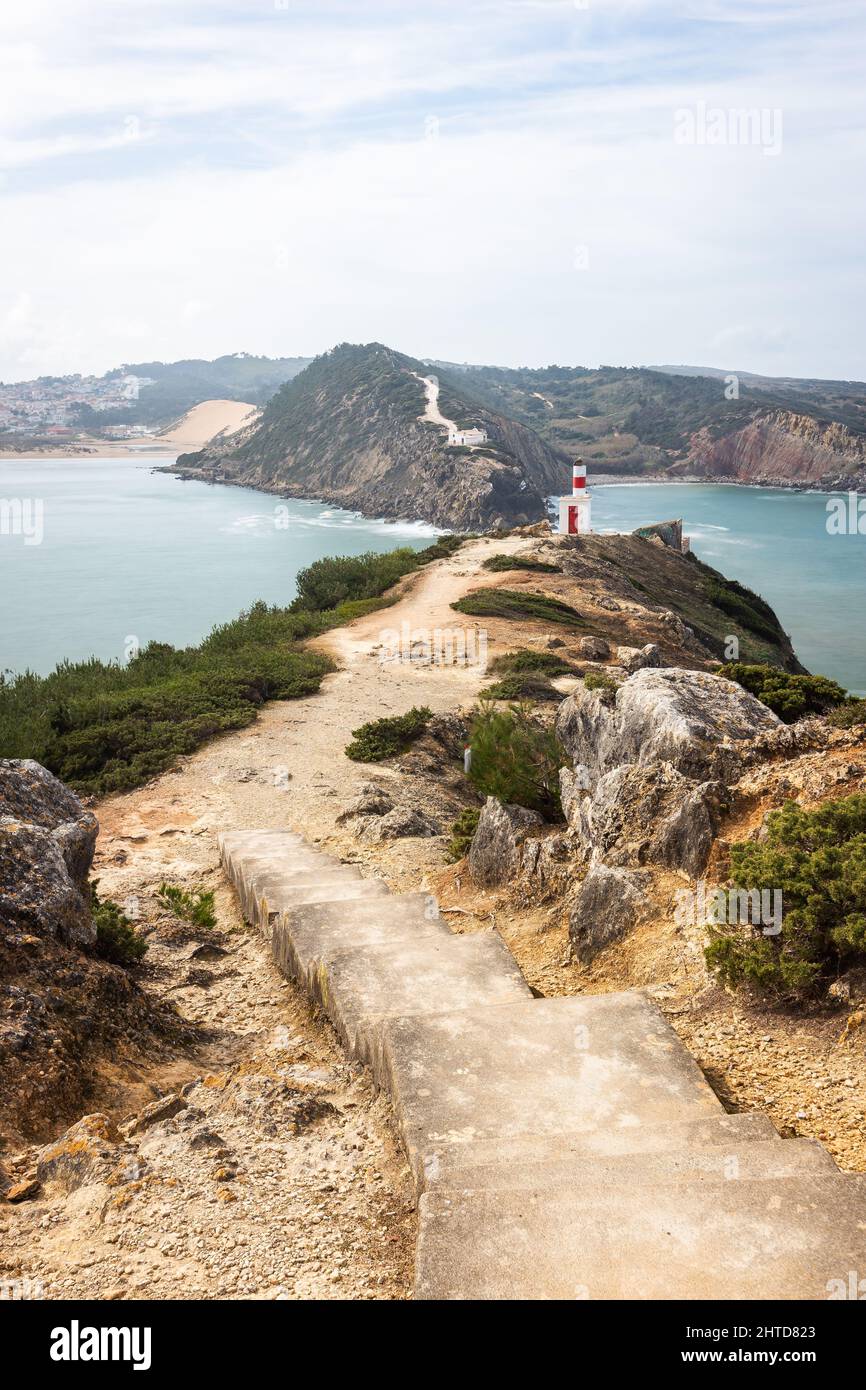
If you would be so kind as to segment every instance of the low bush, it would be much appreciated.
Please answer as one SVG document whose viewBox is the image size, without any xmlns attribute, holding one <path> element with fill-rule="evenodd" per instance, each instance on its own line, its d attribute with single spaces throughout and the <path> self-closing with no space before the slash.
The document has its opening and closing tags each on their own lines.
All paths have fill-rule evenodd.
<svg viewBox="0 0 866 1390">
<path fill-rule="evenodd" d="M 846 690 L 834 681 L 824 676 L 792 674 L 774 666 L 731 663 L 721 667 L 720 674 L 738 683 L 764 703 L 786 723 L 792 723 L 810 714 L 824 714 L 847 702 Z"/>
<path fill-rule="evenodd" d="M 477 828 L 480 815 L 480 808 L 470 807 L 463 810 L 452 824 L 450 837 L 446 846 L 446 856 L 452 862 L 456 862 L 467 854 L 473 837 Z"/>
<path fill-rule="evenodd" d="M 501 680 L 483 689 L 480 697 L 492 700 L 518 701 L 522 700 L 539 701 L 562 700 L 562 696 L 544 675 L 530 672 L 508 674 Z"/>
<path fill-rule="evenodd" d="M 735 843 L 731 848 L 732 886 L 748 891 L 765 890 L 782 893 L 781 932 L 767 936 L 751 926 L 713 925 L 705 955 L 708 963 L 724 982 L 733 986 L 750 985 L 776 996 L 804 1000 L 821 993 L 848 965 L 866 959 L 866 794 L 858 793 L 806 811 L 792 801 L 768 816 L 764 840 Z"/>
<path fill-rule="evenodd" d="M 603 672 L 589 671 L 584 675 L 583 679 L 586 689 L 591 690 L 599 690 L 615 693 L 618 688 L 617 682 L 611 677 Z"/>
<path fill-rule="evenodd" d="M 353 731 L 353 740 L 347 745 L 345 752 L 350 759 L 360 762 L 378 762 L 402 752 L 423 733 L 432 715 L 432 711 L 426 707 L 414 707 L 403 715 L 386 717 L 366 723 Z"/>
<path fill-rule="evenodd" d="M 570 761 L 552 731 L 539 722 L 526 705 L 512 705 L 505 711 L 490 701 L 482 699 L 472 723 L 470 741 L 471 751 L 470 780 L 482 796 L 493 796 L 504 803 L 519 805 L 536 811 L 550 821 L 561 820 L 562 812 L 559 791 L 559 769 Z"/>
<path fill-rule="evenodd" d="M 489 557 L 483 561 L 483 568 L 495 572 L 503 572 L 515 570 L 522 570 L 549 573 L 561 573 L 561 567 L 555 564 L 544 562 L 528 557 L 498 553 Z"/>
<path fill-rule="evenodd" d="M 178 918 L 201 928 L 212 928 L 216 926 L 216 917 L 214 907 L 214 892 L 210 890 L 198 889 L 191 892 L 174 885 L 163 883 L 157 893 L 158 900 Z"/>
<path fill-rule="evenodd" d="M 493 588 L 481 588 L 474 591 L 450 605 L 454 610 L 473 616 L 483 616 L 525 621 L 532 620 L 575 627 L 582 625 L 583 619 L 575 609 L 561 601 L 526 591 L 515 591 Z"/>
<path fill-rule="evenodd" d="M 705 597 L 716 607 L 738 622 L 747 630 L 774 643 L 778 642 L 783 632 L 771 607 L 757 594 L 735 581 L 719 577 L 706 580 L 703 587 Z"/>
<path fill-rule="evenodd" d="M 110 963 L 128 968 L 139 962 L 148 950 L 148 943 L 135 929 L 118 904 L 110 899 L 100 899 L 97 892 L 98 880 L 90 884 L 92 919 L 96 929 L 96 954 Z"/>
<path fill-rule="evenodd" d="M 512 652 L 503 654 L 495 658 L 489 665 L 489 673 L 506 675 L 526 672 L 544 674 L 550 676 L 573 674 L 574 668 L 565 660 L 554 652 L 522 648 Z"/>
</svg>

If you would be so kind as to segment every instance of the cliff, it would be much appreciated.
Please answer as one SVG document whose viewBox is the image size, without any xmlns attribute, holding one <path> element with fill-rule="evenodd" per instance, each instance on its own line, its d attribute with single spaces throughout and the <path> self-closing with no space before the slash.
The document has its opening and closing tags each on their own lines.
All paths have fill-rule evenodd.
<svg viewBox="0 0 866 1390">
<path fill-rule="evenodd" d="M 471 401 L 451 380 L 439 379 L 439 402 L 430 405 L 429 368 L 382 345 L 342 345 L 320 357 L 275 395 L 253 427 L 194 454 L 181 455 L 175 467 L 183 476 L 218 476 L 221 481 L 254 487 L 284 496 L 317 498 L 373 516 L 419 519 L 453 530 L 477 530 L 536 522 L 546 514 L 545 496 L 565 486 L 569 459 L 524 425 Z M 448 446 L 448 422 L 485 428 L 488 442 L 474 448 Z"/>
<path fill-rule="evenodd" d="M 693 435 L 688 459 L 669 468 L 671 476 L 684 475 L 771 485 L 809 485 L 830 489 L 857 489 L 866 480 L 866 437 L 855 434 L 840 422 L 821 422 L 812 416 L 788 411 L 775 411 L 750 421 L 745 427 L 716 439 L 706 427 Z"/>
</svg>

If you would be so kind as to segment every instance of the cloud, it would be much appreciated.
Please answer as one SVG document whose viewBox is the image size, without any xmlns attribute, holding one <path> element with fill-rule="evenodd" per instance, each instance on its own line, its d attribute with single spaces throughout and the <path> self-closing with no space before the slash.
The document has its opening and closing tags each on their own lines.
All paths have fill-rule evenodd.
<svg viewBox="0 0 866 1390">
<path fill-rule="evenodd" d="M 741 368 L 866 377 L 861 340 L 863 277 L 852 271 L 863 239 L 866 208 L 857 171 L 866 153 L 863 95 L 851 33 L 827 23 L 828 13 L 856 26 L 852 7 L 836 0 L 820 11 L 800 3 L 651 4 L 593 0 L 587 12 L 564 0 L 426 6 L 293 4 L 289 10 L 153 0 L 132 7 L 70 0 L 13 17 L 0 78 L 6 181 L 0 188 L 0 253 L 30 307 L 0 348 L 0 377 L 99 368 L 140 357 L 210 356 L 233 349 L 308 354 L 344 339 L 388 341 L 412 353 L 501 362 L 702 361 L 735 351 Z M 673 138 L 675 110 L 701 101 L 724 108 L 767 107 L 784 111 L 784 153 L 771 161 L 753 147 L 678 147 Z M 587 247 L 587 269 L 576 270 L 575 246 Z M 16 291 L 0 307 L 16 314 Z"/>
</svg>

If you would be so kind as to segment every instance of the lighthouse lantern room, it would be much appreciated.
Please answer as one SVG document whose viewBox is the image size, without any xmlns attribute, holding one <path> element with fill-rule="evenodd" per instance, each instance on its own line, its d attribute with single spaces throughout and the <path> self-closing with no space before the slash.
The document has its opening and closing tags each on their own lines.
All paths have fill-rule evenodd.
<svg viewBox="0 0 866 1390">
<path fill-rule="evenodd" d="M 586 483 L 586 468 L 581 459 L 577 458 L 573 465 L 573 486 L 571 495 L 561 497 L 559 503 L 559 533 L 573 535 L 591 533 L 591 498 Z"/>
</svg>

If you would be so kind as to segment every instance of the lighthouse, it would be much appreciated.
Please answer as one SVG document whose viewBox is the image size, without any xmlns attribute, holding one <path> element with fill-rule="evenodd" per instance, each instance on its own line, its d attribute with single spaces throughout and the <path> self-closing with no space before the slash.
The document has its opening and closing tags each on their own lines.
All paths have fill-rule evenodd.
<svg viewBox="0 0 866 1390">
<path fill-rule="evenodd" d="M 581 459 L 576 458 L 573 465 L 572 476 L 573 487 L 571 496 L 562 496 L 559 501 L 559 533 L 574 535 L 591 533 L 591 498 L 586 483 L 586 468 Z"/>
</svg>

